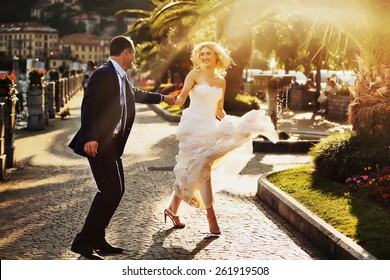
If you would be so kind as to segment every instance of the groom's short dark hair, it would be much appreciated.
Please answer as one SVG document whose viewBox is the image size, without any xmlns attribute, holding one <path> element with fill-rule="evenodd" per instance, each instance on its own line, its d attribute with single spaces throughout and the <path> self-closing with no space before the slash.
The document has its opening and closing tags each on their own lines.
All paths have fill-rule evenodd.
<svg viewBox="0 0 390 280">
<path fill-rule="evenodd" d="M 131 49 L 134 53 L 134 45 L 132 40 L 128 37 L 121 35 L 113 38 L 110 43 L 110 56 L 118 56 L 126 49 Z"/>
</svg>

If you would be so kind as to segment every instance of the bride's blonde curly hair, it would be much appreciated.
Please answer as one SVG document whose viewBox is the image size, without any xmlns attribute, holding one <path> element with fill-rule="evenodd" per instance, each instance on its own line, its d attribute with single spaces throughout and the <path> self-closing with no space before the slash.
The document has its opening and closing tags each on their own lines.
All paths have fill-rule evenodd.
<svg viewBox="0 0 390 280">
<path fill-rule="evenodd" d="M 200 53 L 202 49 L 202 48 L 206 47 L 210 49 L 215 53 L 217 58 L 216 65 L 216 74 L 218 74 L 223 77 L 226 75 L 226 70 L 231 66 L 229 65 L 234 64 L 234 62 L 230 56 L 229 51 L 218 43 L 214 42 L 203 42 L 194 46 L 191 56 L 191 60 L 195 69 L 200 69 L 202 66 L 202 62 L 200 57 Z"/>
</svg>

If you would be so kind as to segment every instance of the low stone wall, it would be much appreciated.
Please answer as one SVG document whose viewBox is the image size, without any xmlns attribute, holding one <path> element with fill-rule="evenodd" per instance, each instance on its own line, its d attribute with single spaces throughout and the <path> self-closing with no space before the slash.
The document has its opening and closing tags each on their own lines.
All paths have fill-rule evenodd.
<svg viewBox="0 0 390 280">
<path fill-rule="evenodd" d="M 349 95 L 336 95 L 330 94 L 332 95 L 328 95 L 328 116 L 330 119 L 346 121 L 348 118 L 348 109 L 350 104 L 353 99 L 353 97 Z"/>
<path fill-rule="evenodd" d="M 260 176 L 258 184 L 257 196 L 269 207 L 292 225 L 297 230 L 301 233 L 318 248 L 332 260 L 376 260 L 376 257 L 364 249 L 359 245 L 316 216 L 302 205 L 287 194 L 269 182 L 266 177 L 272 173 L 267 173 Z"/>
<path fill-rule="evenodd" d="M 289 108 L 293 110 L 310 110 L 314 107 L 312 106 L 314 105 L 308 104 L 316 100 L 317 93 L 315 92 L 304 90 L 296 89 L 292 89 L 289 98 Z"/>
</svg>

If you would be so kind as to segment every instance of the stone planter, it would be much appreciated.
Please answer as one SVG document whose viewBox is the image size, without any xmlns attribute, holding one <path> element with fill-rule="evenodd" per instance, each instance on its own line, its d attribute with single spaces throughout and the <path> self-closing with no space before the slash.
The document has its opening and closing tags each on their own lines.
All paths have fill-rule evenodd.
<svg viewBox="0 0 390 280">
<path fill-rule="evenodd" d="M 4 104 L 4 150 L 6 157 L 6 167 L 10 168 L 14 167 L 16 163 L 15 154 L 15 147 L 14 143 L 15 137 L 15 130 L 16 110 L 16 106 L 17 100 L 16 96 L 17 92 L 14 86 L 8 85 L 10 86 L 0 86 L 0 102 Z"/>
<path fill-rule="evenodd" d="M 4 141 L 5 131 L 5 119 L 4 121 L 5 113 L 4 115 L 5 104 L 4 102 L 0 102 L 0 180 L 4 180 L 5 179 L 6 171 L 6 162 L 5 145 Z"/>
<path fill-rule="evenodd" d="M 28 119 L 27 126 L 28 130 L 44 130 L 46 125 L 45 102 L 45 85 L 35 86 L 30 88 L 27 94 Z"/>
<path fill-rule="evenodd" d="M 66 101 L 66 85 L 65 87 L 66 79 L 64 78 L 60 78 L 59 81 L 59 90 L 60 108 L 64 107 L 67 102 Z"/>
<path fill-rule="evenodd" d="M 348 119 L 348 109 L 350 104 L 353 99 L 353 97 L 349 95 L 338 95 L 332 94 L 328 95 L 328 118 L 331 119 L 345 121 Z"/>
<path fill-rule="evenodd" d="M 59 85 L 60 87 L 59 80 L 60 79 L 59 77 L 60 75 L 58 71 L 52 70 L 50 72 L 49 70 L 50 83 L 51 81 L 54 85 L 53 92 L 54 94 L 53 99 L 54 117 L 55 119 L 55 113 L 61 112 L 60 111 L 60 90 Z M 51 119 L 51 115 L 49 112 L 49 116 Z"/>
<path fill-rule="evenodd" d="M 317 94 L 314 92 L 305 90 L 297 89 L 292 89 L 289 98 L 289 109 L 296 110 L 309 110 L 313 109 L 313 105 L 312 104 L 316 99 Z"/>
<path fill-rule="evenodd" d="M 44 80 L 45 80 L 43 75 L 34 75 L 29 77 L 29 85 L 30 89 L 34 87 L 42 87 L 42 86 L 44 82 Z"/>
<path fill-rule="evenodd" d="M 56 110 L 55 105 L 55 91 L 56 87 L 55 86 L 55 82 L 48 82 L 47 85 L 45 92 L 45 103 L 46 113 L 48 114 L 48 118 L 52 119 L 55 118 L 55 114 Z"/>
</svg>

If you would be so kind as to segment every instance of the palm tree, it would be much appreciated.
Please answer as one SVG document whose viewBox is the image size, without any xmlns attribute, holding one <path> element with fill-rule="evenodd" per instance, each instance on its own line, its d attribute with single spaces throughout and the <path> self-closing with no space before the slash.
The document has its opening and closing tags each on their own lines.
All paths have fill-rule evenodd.
<svg viewBox="0 0 390 280">
<path fill-rule="evenodd" d="M 358 58 L 358 67 L 357 80 L 354 88 L 355 98 L 349 109 L 349 120 L 352 125 L 354 130 L 364 135 L 382 137 L 385 139 L 390 139 L 390 45 L 390 26 L 389 13 L 383 14 L 384 18 L 381 18 L 382 11 L 390 11 L 390 3 L 383 3 L 373 7 L 371 14 L 367 14 L 367 18 L 362 23 L 360 32 L 356 30 L 350 35 L 360 50 L 360 54 Z M 376 20 L 381 17 L 380 23 Z"/>
</svg>

